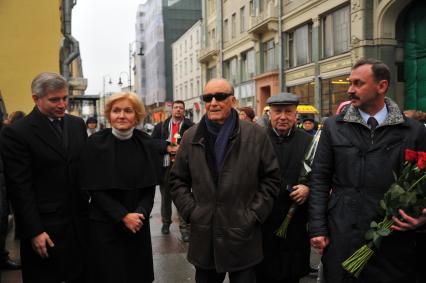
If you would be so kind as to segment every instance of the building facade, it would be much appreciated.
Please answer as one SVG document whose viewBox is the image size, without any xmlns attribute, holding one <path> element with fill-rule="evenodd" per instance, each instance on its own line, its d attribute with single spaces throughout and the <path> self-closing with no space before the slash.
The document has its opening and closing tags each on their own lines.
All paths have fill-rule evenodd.
<svg viewBox="0 0 426 283">
<path fill-rule="evenodd" d="M 240 103 L 255 107 L 259 116 L 266 103 L 267 98 L 281 91 L 289 91 L 298 94 L 301 98 L 302 103 L 311 104 L 319 108 L 322 117 L 333 114 L 340 103 L 347 99 L 348 77 L 352 66 L 356 60 L 365 57 L 376 58 L 385 62 L 390 68 L 392 75 L 391 86 L 388 93 L 403 108 L 426 110 L 426 69 L 424 60 L 426 21 L 422 14 L 426 13 L 426 5 L 419 0 L 396 1 L 386 0 L 256 0 L 249 1 L 203 0 L 203 45 L 198 59 L 203 65 L 202 79 L 204 84 L 210 78 L 219 76 L 227 78 L 238 88 L 247 81 L 246 69 L 253 70 L 250 62 L 254 61 L 254 75 L 249 77 L 254 81 L 255 97 L 252 101 L 244 101 L 242 95 L 237 95 Z M 254 51 L 255 60 L 245 59 L 254 56 L 246 53 L 251 47 Z M 247 25 L 247 33 L 243 32 Z"/>
<path fill-rule="evenodd" d="M 34 103 L 31 98 L 30 87 L 32 79 L 41 72 L 49 71 L 63 74 L 69 82 L 73 94 L 79 94 L 87 87 L 87 80 L 83 79 L 78 43 L 71 35 L 71 11 L 75 3 L 71 0 L 63 0 L 54 2 L 46 0 L 25 2 L 12 0 L 0 1 L 0 39 L 2 43 L 0 47 L 0 89 L 1 115 L 19 110 L 29 113 L 34 108 Z"/>
<path fill-rule="evenodd" d="M 148 0 L 144 5 L 143 3 L 138 11 L 141 18 L 139 22 L 139 26 L 136 37 L 143 50 L 143 55 L 140 61 L 136 61 L 140 66 L 141 71 L 138 75 L 138 65 L 136 68 L 135 80 L 140 84 L 138 89 L 147 106 L 149 114 L 149 121 L 156 122 L 163 120 L 168 116 L 170 111 L 169 106 L 173 99 L 173 75 L 172 52 L 171 44 L 175 41 L 197 21 L 201 18 L 201 4 L 199 0 Z"/>
<path fill-rule="evenodd" d="M 202 93 L 201 78 L 201 65 L 198 61 L 198 56 L 201 45 L 201 20 L 199 20 L 177 40 L 172 44 L 173 68 L 173 100 L 181 100 L 185 102 L 186 111 L 185 116 L 194 122 L 198 122 L 204 113 L 201 103 L 200 97 Z"/>
</svg>

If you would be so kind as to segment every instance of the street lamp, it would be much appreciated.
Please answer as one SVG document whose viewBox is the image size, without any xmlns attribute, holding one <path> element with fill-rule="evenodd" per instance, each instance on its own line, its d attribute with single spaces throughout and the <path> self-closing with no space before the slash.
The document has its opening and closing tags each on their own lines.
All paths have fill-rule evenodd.
<svg viewBox="0 0 426 283">
<path fill-rule="evenodd" d="M 129 80 L 129 89 L 131 92 L 132 80 L 131 82 L 132 66 L 132 57 L 136 55 L 140 56 L 142 56 L 144 55 L 143 51 L 143 47 L 142 46 L 139 48 L 139 52 L 136 54 L 133 51 L 133 44 L 134 44 L 138 43 L 143 44 L 143 42 L 135 40 L 135 41 L 129 43 Z"/>
<path fill-rule="evenodd" d="M 131 91 L 131 78 L 130 74 L 125 71 L 122 71 L 121 73 L 120 71 L 118 84 L 121 89 L 123 85 L 123 83 L 121 77 L 122 74 L 126 74 L 128 77 L 128 81 L 129 85 L 128 88 L 129 86 L 129 91 Z"/>
</svg>

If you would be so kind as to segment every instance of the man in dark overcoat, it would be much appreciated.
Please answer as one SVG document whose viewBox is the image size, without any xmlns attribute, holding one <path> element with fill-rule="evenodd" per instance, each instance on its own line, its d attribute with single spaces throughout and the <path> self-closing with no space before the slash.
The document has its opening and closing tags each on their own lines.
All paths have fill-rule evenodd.
<svg viewBox="0 0 426 283">
<path fill-rule="evenodd" d="M 335 117 L 326 120 L 314 161 L 311 184 L 311 194 L 309 202 L 309 230 L 312 246 L 323 253 L 322 260 L 325 279 L 327 283 L 353 282 L 374 283 L 372 282 L 389 283 L 415 282 L 416 266 L 416 238 L 413 229 L 426 223 L 426 214 L 415 220 L 401 211 L 402 222 L 394 218 L 393 233 L 382 240 L 380 247 L 369 261 L 357 279 L 342 269 L 342 263 L 367 241 L 364 236 L 372 220 L 380 222 L 383 217 L 378 203 L 394 181 L 394 172 L 398 175 L 404 161 L 404 149 L 425 150 L 426 131 L 424 125 L 405 117 L 395 102 L 385 96 L 389 86 L 390 74 L 388 67 L 382 62 L 372 59 L 362 59 L 353 66 L 349 79 L 348 93 L 351 105 Z"/>
<path fill-rule="evenodd" d="M 231 283 L 256 283 L 254 266 L 263 259 L 261 227 L 271 211 L 274 199 L 279 189 L 279 167 L 270 141 L 262 128 L 251 122 L 239 120 L 237 111 L 233 107 L 235 102 L 234 91 L 230 83 L 223 79 L 213 79 L 206 84 L 202 98 L 205 103 L 206 113 L 199 123 L 188 130 L 183 137 L 170 177 L 171 192 L 175 204 L 184 219 L 191 223 L 191 236 L 188 253 L 188 260 L 195 266 L 196 272 L 195 278 L 197 283 L 222 282 L 228 272 Z"/>
<path fill-rule="evenodd" d="M 77 183 L 78 162 L 80 151 L 87 138 L 85 124 L 82 119 L 65 113 L 67 107 L 68 87 L 66 80 L 60 75 L 53 73 L 42 73 L 34 78 L 31 87 L 35 106 L 32 112 L 24 118 L 5 128 L 2 133 L 1 142 L 2 155 L 5 166 L 6 185 L 10 196 L 20 234 L 21 244 L 22 275 L 24 283 L 39 282 L 47 283 L 72 282 L 84 282 L 83 275 L 83 269 L 85 262 L 85 253 L 84 242 L 87 232 L 85 228 L 87 221 L 87 198 L 83 197 Z"/>
<path fill-rule="evenodd" d="M 268 98 L 267 103 L 270 107 L 270 121 L 267 127 L 267 133 L 271 141 L 278 159 L 280 167 L 281 179 L 280 192 L 275 201 L 272 212 L 262 226 L 263 235 L 264 259 L 257 269 L 257 283 L 294 283 L 309 272 L 310 245 L 307 230 L 308 211 L 306 201 L 309 195 L 309 188 L 305 185 L 300 183 L 299 178 L 302 167 L 302 161 L 312 139 L 311 135 L 296 126 L 297 120 L 297 107 L 299 100 L 297 96 L 290 93 L 282 93 Z M 283 222 L 293 203 L 297 204 L 298 208 L 291 220 L 285 238 L 276 236 L 276 232 Z"/>
<path fill-rule="evenodd" d="M 172 115 L 163 122 L 158 123 L 153 130 L 152 137 L 156 142 L 158 147 L 159 152 L 162 156 L 163 160 L 162 173 L 162 182 L 160 183 L 161 201 L 161 215 L 163 224 L 162 227 L 161 232 L 166 235 L 170 233 L 170 226 L 172 222 L 172 201 L 170 191 L 169 180 L 170 170 L 173 164 L 176 153 L 179 148 L 179 144 L 185 131 L 190 128 L 193 124 L 189 119 L 185 118 L 185 105 L 183 101 L 178 100 L 173 102 L 172 107 Z M 188 225 L 183 218 L 179 216 L 179 226 L 183 242 L 189 242 L 189 229 Z"/>
</svg>

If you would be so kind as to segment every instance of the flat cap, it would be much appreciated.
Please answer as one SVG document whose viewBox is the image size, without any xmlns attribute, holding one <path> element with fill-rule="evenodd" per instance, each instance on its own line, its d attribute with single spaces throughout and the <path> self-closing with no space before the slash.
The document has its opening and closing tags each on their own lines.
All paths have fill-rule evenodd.
<svg viewBox="0 0 426 283">
<path fill-rule="evenodd" d="M 299 97 L 293 94 L 283 92 L 285 93 L 280 93 L 280 94 L 269 97 L 266 102 L 269 105 L 298 105 L 299 103 Z"/>
</svg>

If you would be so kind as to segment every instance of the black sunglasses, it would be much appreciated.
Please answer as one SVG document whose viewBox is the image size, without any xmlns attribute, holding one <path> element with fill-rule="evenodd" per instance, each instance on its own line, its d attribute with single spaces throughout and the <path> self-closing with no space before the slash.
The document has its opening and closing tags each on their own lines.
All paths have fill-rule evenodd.
<svg viewBox="0 0 426 283">
<path fill-rule="evenodd" d="M 201 96 L 202 100 L 207 103 L 211 102 L 214 97 L 216 101 L 223 101 L 227 98 L 233 94 L 229 93 L 214 93 L 212 94 L 205 94 Z"/>
</svg>

